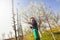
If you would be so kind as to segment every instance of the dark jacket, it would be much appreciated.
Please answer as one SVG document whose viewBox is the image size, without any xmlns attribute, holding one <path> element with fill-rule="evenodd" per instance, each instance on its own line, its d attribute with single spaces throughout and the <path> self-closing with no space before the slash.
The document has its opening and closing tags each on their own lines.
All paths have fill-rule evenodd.
<svg viewBox="0 0 60 40">
<path fill-rule="evenodd" d="M 36 19 L 32 20 L 32 22 L 29 22 L 27 23 L 33 25 L 29 27 L 31 28 L 39 30 L 38 29 L 38 28 L 36 20 L 34 20 Z"/>
<path fill-rule="evenodd" d="M 32 27 L 33 29 L 37 29 L 38 31 L 38 28 L 36 20 L 32 20 Z"/>
</svg>

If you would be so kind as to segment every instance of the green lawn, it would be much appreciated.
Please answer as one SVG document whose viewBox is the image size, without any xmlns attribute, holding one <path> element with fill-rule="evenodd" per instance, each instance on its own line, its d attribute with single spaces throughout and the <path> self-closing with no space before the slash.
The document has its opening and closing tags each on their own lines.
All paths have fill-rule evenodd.
<svg viewBox="0 0 60 40">
<path fill-rule="evenodd" d="M 52 36 L 50 32 L 47 32 L 43 33 L 42 37 L 39 39 L 44 40 L 53 40 Z M 29 34 L 25 36 L 27 40 L 35 40 L 33 34 Z M 56 39 L 56 40 L 60 40 L 60 34 L 54 34 L 54 35 Z"/>
<path fill-rule="evenodd" d="M 43 33 L 43 35 L 41 39 L 42 40 L 53 40 L 52 36 L 50 32 L 47 32 Z M 54 34 L 54 35 L 56 39 L 56 40 L 60 40 L 60 34 Z"/>
<path fill-rule="evenodd" d="M 39 39 L 44 40 L 53 40 L 52 36 L 50 32 L 50 30 L 46 31 L 43 32 L 45 33 L 43 33 L 41 38 Z M 59 28 L 55 28 L 51 30 L 54 32 L 54 37 L 55 35 L 56 40 L 60 40 L 60 33 L 56 33 L 59 32 L 60 26 Z M 35 40 L 33 34 L 29 33 L 31 34 L 24 35 L 24 40 Z"/>
<path fill-rule="evenodd" d="M 41 38 L 39 39 L 44 40 L 53 40 L 52 36 L 50 32 L 50 30 L 46 31 L 43 32 L 45 33 L 43 33 Z M 56 40 L 60 40 L 60 33 L 56 33 L 58 32 L 60 32 L 59 29 L 60 31 L 60 27 L 56 27 L 58 28 L 54 28 L 52 29 L 53 33 L 55 33 L 54 35 L 56 39 Z M 28 34 L 27 33 L 26 38 L 30 40 L 34 40 L 34 38 L 33 34 Z"/>
</svg>

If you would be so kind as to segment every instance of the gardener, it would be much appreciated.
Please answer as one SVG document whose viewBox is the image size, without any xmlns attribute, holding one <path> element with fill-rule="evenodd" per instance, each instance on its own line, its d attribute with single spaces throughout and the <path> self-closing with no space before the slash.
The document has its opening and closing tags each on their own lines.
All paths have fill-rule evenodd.
<svg viewBox="0 0 60 40">
<path fill-rule="evenodd" d="M 36 40 L 40 40 L 39 33 L 38 32 L 38 28 L 37 23 L 34 17 L 31 17 L 30 20 L 31 22 L 28 23 L 32 25 L 33 26 L 29 27 L 33 29 L 33 33 Z"/>
</svg>

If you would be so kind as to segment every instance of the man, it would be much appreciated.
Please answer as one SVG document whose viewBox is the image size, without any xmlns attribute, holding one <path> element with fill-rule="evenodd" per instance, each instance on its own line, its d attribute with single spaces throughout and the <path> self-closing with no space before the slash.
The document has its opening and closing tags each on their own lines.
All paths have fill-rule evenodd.
<svg viewBox="0 0 60 40">
<path fill-rule="evenodd" d="M 32 25 L 33 26 L 29 27 L 33 29 L 33 33 L 36 40 L 40 40 L 39 33 L 38 32 L 38 28 L 37 23 L 34 17 L 31 17 L 30 20 L 31 22 L 28 23 Z"/>
</svg>

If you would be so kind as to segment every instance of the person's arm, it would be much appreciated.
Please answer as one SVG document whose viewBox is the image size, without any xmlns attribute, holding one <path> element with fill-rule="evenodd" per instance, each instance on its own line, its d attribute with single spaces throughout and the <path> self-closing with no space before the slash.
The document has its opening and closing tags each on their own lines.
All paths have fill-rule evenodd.
<svg viewBox="0 0 60 40">
<path fill-rule="evenodd" d="M 23 22 L 31 25 L 30 27 L 32 30 L 33 27 L 31 22 Z"/>
<path fill-rule="evenodd" d="M 32 23 L 30 22 L 27 23 L 32 25 Z"/>
<path fill-rule="evenodd" d="M 31 22 L 30 22 L 25 22 L 23 23 L 32 24 Z"/>
</svg>

